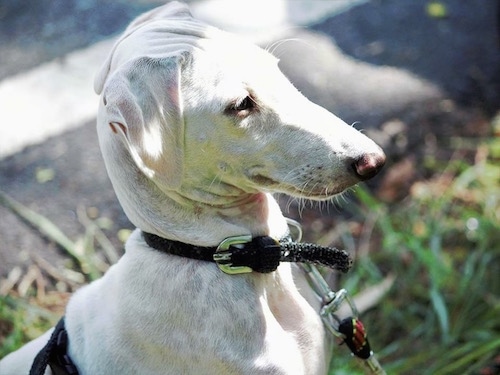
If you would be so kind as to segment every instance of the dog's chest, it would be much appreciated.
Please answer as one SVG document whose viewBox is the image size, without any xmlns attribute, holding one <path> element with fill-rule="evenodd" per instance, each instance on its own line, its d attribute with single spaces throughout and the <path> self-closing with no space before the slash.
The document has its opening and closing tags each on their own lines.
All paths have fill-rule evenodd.
<svg viewBox="0 0 500 375">
<path fill-rule="evenodd" d="M 272 373 L 281 374 L 323 374 L 326 366 L 324 331 L 317 313 L 302 296 L 295 285 L 289 265 L 282 265 L 276 273 L 264 275 L 226 275 L 211 264 L 158 253 L 146 254 L 152 249 L 129 248 L 126 255 L 98 285 L 90 285 L 81 298 L 82 305 L 90 299 L 85 294 L 90 293 L 96 305 L 71 309 L 73 316 L 68 316 L 69 322 L 78 322 L 72 331 L 78 331 L 79 340 L 86 341 L 84 347 L 73 346 L 72 351 L 77 357 L 85 354 L 86 360 L 81 363 L 90 363 L 89 358 L 97 357 L 101 367 L 92 371 L 109 371 L 117 357 L 121 358 L 121 369 L 138 373 L 164 373 L 167 367 L 171 373 L 258 374 Z M 88 320 L 86 316 L 106 316 L 111 325 L 104 328 L 96 320 Z M 103 347 L 103 342 L 114 343 L 112 347 Z M 101 311 L 105 305 L 109 311 Z M 79 305 L 78 299 L 72 305 Z"/>
</svg>

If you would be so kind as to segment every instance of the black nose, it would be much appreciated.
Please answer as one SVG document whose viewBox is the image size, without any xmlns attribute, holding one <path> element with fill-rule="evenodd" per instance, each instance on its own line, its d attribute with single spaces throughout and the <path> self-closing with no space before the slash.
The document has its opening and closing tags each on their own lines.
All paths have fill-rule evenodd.
<svg viewBox="0 0 500 375">
<path fill-rule="evenodd" d="M 384 153 L 381 151 L 378 153 L 369 153 L 364 155 L 354 162 L 352 166 L 354 170 L 357 175 L 361 180 L 365 180 L 369 179 L 373 177 L 381 170 L 385 163 L 386 157 Z"/>
</svg>

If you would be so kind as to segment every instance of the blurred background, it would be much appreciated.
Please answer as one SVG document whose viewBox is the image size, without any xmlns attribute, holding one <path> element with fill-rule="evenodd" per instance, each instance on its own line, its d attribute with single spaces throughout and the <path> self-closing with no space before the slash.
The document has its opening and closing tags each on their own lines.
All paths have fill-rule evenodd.
<svg viewBox="0 0 500 375">
<path fill-rule="evenodd" d="M 500 374 L 500 2 L 493 0 L 417 0 L 411 1 L 389 0 L 201 0 L 189 1 L 194 15 L 218 27 L 246 36 L 279 57 L 281 69 L 305 95 L 368 134 L 384 148 L 389 160 L 383 172 L 368 184 L 360 185 L 334 202 L 321 204 L 280 197 L 285 214 L 303 223 L 306 241 L 346 248 L 356 260 L 350 273 L 333 277 L 332 282 L 358 297 L 371 342 L 387 372 L 393 374 Z M 0 357 L 41 333 L 59 319 L 70 292 L 101 275 L 118 258 L 132 227 L 119 206 L 105 171 L 94 128 L 98 99 L 92 90 L 93 78 L 120 32 L 139 14 L 165 2 L 156 0 L 116 1 L 78 0 L 0 0 Z M 335 348 L 331 374 L 362 374 L 344 346 Z"/>
</svg>

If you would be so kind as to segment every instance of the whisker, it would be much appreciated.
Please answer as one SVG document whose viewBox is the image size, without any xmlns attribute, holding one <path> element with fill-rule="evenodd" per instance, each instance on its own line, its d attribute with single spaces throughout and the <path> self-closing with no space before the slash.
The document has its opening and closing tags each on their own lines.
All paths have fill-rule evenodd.
<svg viewBox="0 0 500 375">
<path fill-rule="evenodd" d="M 221 180 L 222 182 L 222 177 L 220 173 L 219 173 L 217 174 L 216 174 L 209 185 L 209 190 L 211 190 L 213 186 L 220 184 Z"/>
<path fill-rule="evenodd" d="M 276 54 L 276 50 L 281 46 L 286 43 L 294 41 L 299 41 L 299 39 L 295 38 L 285 38 L 287 39 L 283 39 L 275 41 L 270 45 L 265 48 L 266 51 L 276 56 L 276 57 L 280 57 L 277 55 Z"/>
<path fill-rule="evenodd" d="M 314 45 L 307 41 L 299 38 L 285 38 L 287 39 L 282 39 L 274 42 L 270 45 L 265 48 L 265 50 L 278 58 L 280 58 L 281 55 L 276 52 L 278 48 L 285 44 L 285 43 L 292 42 L 302 43 L 312 48 L 316 48 Z M 298 29 L 298 27 L 292 27 L 289 29 Z"/>
</svg>

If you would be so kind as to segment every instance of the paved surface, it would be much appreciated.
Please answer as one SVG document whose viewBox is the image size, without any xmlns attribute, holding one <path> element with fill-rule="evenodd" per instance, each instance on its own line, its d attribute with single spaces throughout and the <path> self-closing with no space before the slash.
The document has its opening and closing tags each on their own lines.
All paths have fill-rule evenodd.
<svg viewBox="0 0 500 375">
<path fill-rule="evenodd" d="M 41 142 L 49 137 L 78 126 L 95 117 L 97 98 L 92 89 L 93 77 L 115 41 L 113 34 L 121 32 L 135 15 L 156 5 L 158 1 L 144 1 L 133 6 L 124 2 L 102 3 L 86 0 L 68 2 L 55 0 L 47 2 L 7 3 L 0 10 L 3 32 L 0 36 L 3 50 L 0 59 L 0 89 L 1 117 L 6 121 L 14 121 L 18 118 L 23 118 L 24 129 L 22 133 L 15 127 L 5 127 L 0 138 L 0 157 L 18 152 L 26 145 Z M 367 1 L 357 0 L 316 1 L 311 4 L 307 1 L 296 1 L 292 2 L 257 0 L 250 9 L 255 13 L 239 12 L 239 2 L 232 0 L 209 0 L 192 3 L 193 13 L 210 23 L 245 35 L 265 43 L 283 34 L 283 30 L 319 21 L 332 14 L 337 14 Z M 266 18 L 261 9 L 268 7 L 272 6 Z M 30 105 L 30 111 L 25 111 L 26 103 Z"/>
<path fill-rule="evenodd" d="M 244 2 L 221 0 L 210 0 L 201 2 L 191 2 L 196 14 L 216 25 L 251 36 L 280 57 L 282 68 L 299 89 L 316 102 L 335 112 L 349 122 L 357 122 L 385 146 L 391 158 L 396 159 L 419 151 L 429 139 L 452 135 L 473 123 L 471 134 L 485 135 L 483 120 L 500 109 L 500 64 L 496 0 L 442 1 L 446 8 L 445 17 L 433 17 L 426 11 L 427 1 L 282 1 L 277 0 Z M 0 189 L 53 221 L 73 239 L 83 231 L 76 214 L 77 207 L 94 207 L 93 214 L 111 219 L 113 224 L 109 232 L 116 244 L 116 230 L 130 225 L 122 213 L 107 178 L 98 148 L 94 125 L 96 97 L 92 94 L 92 78 L 117 34 L 139 13 L 159 4 L 159 1 L 129 1 L 65 0 L 4 0 L 0 4 Z M 56 265 L 64 262 L 57 249 L 4 208 L 0 207 L 0 278 L 15 266 L 29 264 L 30 253 L 37 252 Z M 317 220 L 316 212 L 305 212 L 304 222 Z M 480 120 L 470 122 L 471 116 Z"/>
</svg>

